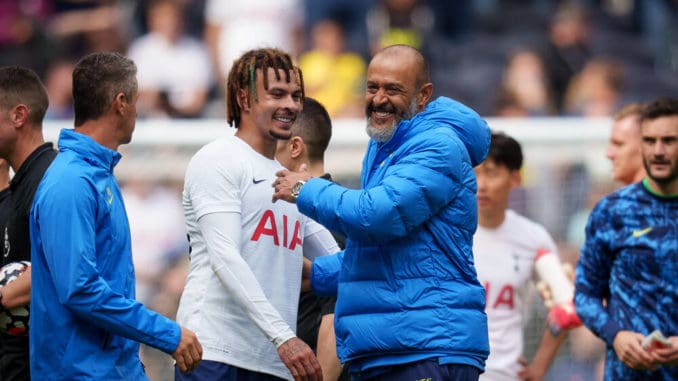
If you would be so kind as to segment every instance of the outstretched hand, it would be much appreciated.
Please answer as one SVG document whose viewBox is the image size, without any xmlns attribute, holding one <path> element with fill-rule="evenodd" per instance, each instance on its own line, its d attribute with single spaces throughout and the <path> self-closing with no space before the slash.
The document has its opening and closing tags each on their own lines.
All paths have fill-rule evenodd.
<svg viewBox="0 0 678 381">
<path fill-rule="evenodd" d="M 310 347 L 297 337 L 293 337 L 281 345 L 278 349 L 278 353 L 282 361 L 290 371 L 296 381 L 322 381 L 322 371 L 319 363 L 316 357 Z"/>
<path fill-rule="evenodd" d="M 296 198 L 291 195 L 292 187 L 299 181 L 306 181 L 312 177 L 308 171 L 306 164 L 302 164 L 299 171 L 296 172 L 287 170 L 281 170 L 276 173 L 277 179 L 273 182 L 274 192 L 272 199 L 273 202 L 280 200 L 284 200 L 292 203 L 296 203 Z"/>
</svg>

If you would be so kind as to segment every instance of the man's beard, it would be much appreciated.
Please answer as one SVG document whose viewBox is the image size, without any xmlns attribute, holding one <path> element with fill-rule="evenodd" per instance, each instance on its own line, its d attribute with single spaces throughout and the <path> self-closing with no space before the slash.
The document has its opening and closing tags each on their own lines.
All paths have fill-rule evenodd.
<svg viewBox="0 0 678 381">
<path fill-rule="evenodd" d="M 643 162 L 648 177 L 649 177 L 659 185 L 668 185 L 674 181 L 678 178 L 678 165 L 676 165 L 676 162 L 664 161 L 664 163 L 670 165 L 670 170 L 668 174 L 660 176 L 657 176 L 651 172 L 651 163 L 644 159 Z"/>
<path fill-rule="evenodd" d="M 416 98 L 413 98 L 408 109 L 399 114 L 394 114 L 394 118 L 392 124 L 385 128 L 377 128 L 372 125 L 371 116 L 367 117 L 366 131 L 369 137 L 374 140 L 381 143 L 387 142 L 394 134 L 400 121 L 412 118 L 417 112 Z M 388 112 L 394 108 L 389 104 L 386 108 L 386 110 L 379 110 L 386 107 L 375 108 L 370 105 L 367 108 L 367 114 L 370 115 L 372 111 L 384 111 Z"/>
</svg>

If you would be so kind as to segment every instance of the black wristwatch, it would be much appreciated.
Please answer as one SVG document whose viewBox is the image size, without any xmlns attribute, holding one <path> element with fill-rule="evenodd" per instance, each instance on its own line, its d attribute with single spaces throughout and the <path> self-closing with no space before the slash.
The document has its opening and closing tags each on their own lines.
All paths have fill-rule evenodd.
<svg viewBox="0 0 678 381">
<path fill-rule="evenodd" d="M 302 180 L 298 180 L 293 186 L 291 191 L 291 195 L 294 199 L 296 202 L 297 197 L 298 197 L 301 190 L 301 189 L 305 183 L 306 182 Z"/>
</svg>

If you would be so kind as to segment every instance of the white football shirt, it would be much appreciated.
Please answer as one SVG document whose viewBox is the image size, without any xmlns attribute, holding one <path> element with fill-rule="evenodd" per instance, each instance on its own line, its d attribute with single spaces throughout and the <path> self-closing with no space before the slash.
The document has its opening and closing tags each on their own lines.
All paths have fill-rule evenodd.
<svg viewBox="0 0 678 381">
<path fill-rule="evenodd" d="M 504 222 L 495 229 L 485 228 L 479 225 L 474 236 L 473 247 L 474 259 L 479 280 L 486 289 L 486 308 L 490 346 L 490 355 L 486 362 L 486 372 L 480 376 L 480 381 L 497 381 L 518 380 L 517 374 L 520 368 L 518 361 L 523 351 L 523 334 L 525 303 L 530 281 L 535 277 L 534 270 L 535 257 L 539 249 L 545 249 L 557 253 L 556 244 L 544 227 L 511 210 L 507 210 Z"/>
<path fill-rule="evenodd" d="M 284 201 L 272 202 L 273 186 L 276 171 L 284 168 L 276 161 L 265 158 L 238 137 L 230 136 L 205 145 L 192 159 L 187 169 L 183 197 L 183 201 L 191 249 L 189 272 L 177 315 L 177 321 L 196 333 L 203 347 L 203 359 L 221 362 L 238 367 L 290 379 L 291 375 L 280 359 L 272 340 L 277 337 L 290 338 L 296 323 L 301 277 L 303 240 L 326 230 L 322 226 L 298 212 L 296 205 Z M 218 220 L 210 219 L 216 215 L 228 216 L 223 226 L 205 225 Z"/>
</svg>

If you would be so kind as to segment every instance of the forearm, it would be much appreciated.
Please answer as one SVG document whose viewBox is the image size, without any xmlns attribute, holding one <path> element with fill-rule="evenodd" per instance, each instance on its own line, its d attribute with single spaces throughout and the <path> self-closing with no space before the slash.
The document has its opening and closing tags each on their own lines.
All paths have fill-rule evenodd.
<svg viewBox="0 0 678 381">
<path fill-rule="evenodd" d="M 555 336 L 547 329 L 545 329 L 535 355 L 530 365 L 530 366 L 535 372 L 543 377 L 546 373 L 558 351 L 559 347 L 565 340 L 567 331 L 563 331 Z"/>
<path fill-rule="evenodd" d="M 252 321 L 270 340 L 274 341 L 277 345 L 295 336 L 293 331 L 266 297 L 256 277 L 237 249 L 240 245 L 239 241 L 240 233 L 240 216 L 236 213 L 214 213 L 203 216 L 198 221 L 207 246 L 211 264 L 213 270 L 228 293 L 236 300 L 238 304 Z"/>
<path fill-rule="evenodd" d="M 323 376 L 323 380 L 337 380 L 341 373 L 342 367 L 337 355 L 336 346 L 336 340 L 333 321 L 334 317 L 334 314 L 328 314 L 323 316 L 322 317 L 318 333 L 317 352 L 318 360 L 322 369 Z"/>
<path fill-rule="evenodd" d="M 31 277 L 31 269 L 29 266 L 16 280 L 6 285 L 0 289 L 0 293 L 2 293 L 2 298 L 1 300 L 2 308 L 7 309 L 11 309 L 28 305 L 30 301 Z"/>
<path fill-rule="evenodd" d="M 344 250 L 336 254 L 317 258 L 313 262 L 310 278 L 311 278 L 311 287 L 314 293 L 320 296 L 325 296 L 336 297 L 338 290 L 338 280 L 343 260 Z"/>
</svg>

